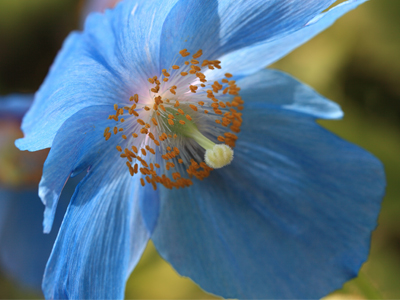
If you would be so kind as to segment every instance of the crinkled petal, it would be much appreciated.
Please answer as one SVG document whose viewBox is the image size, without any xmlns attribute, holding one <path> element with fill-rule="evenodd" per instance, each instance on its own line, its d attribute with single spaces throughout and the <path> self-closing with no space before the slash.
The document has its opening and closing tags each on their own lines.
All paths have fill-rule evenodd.
<svg viewBox="0 0 400 300">
<path fill-rule="evenodd" d="M 205 1 L 199 0 L 179 0 L 171 10 L 163 25 L 161 39 L 161 46 L 160 61 L 162 68 L 170 68 L 174 65 L 182 66 L 184 62 L 192 57 L 183 57 L 178 53 L 183 49 L 187 49 L 192 55 L 200 49 L 204 52 L 200 60 L 209 59 L 215 59 L 215 54 L 220 44 L 219 32 L 220 26 L 220 17 L 218 13 L 218 0 L 209 0 Z"/>
<path fill-rule="evenodd" d="M 139 188 L 140 183 L 137 179 L 133 185 L 129 173 L 123 167 L 117 167 L 111 162 L 105 162 L 91 169 L 85 178 L 78 187 L 69 206 L 46 269 L 43 282 L 43 291 L 47 299 L 122 299 L 124 295 L 125 285 L 130 273 L 142 254 L 150 235 L 142 220 L 137 197 L 133 197 L 135 189 Z"/>
<path fill-rule="evenodd" d="M 73 193 L 77 182 L 73 179 L 65 188 L 60 200 L 59 210 L 56 215 L 54 224 L 55 230 L 50 234 L 43 234 L 42 228 L 43 212 L 43 206 L 37 194 L 37 189 L 27 190 L 22 190 L 0 189 L 0 265 L 5 270 L 8 275 L 22 285 L 40 290 L 41 284 L 46 263 L 48 259 L 69 200 Z"/>
<path fill-rule="evenodd" d="M 107 142 L 104 137 L 104 130 L 108 127 L 115 127 L 115 121 L 108 118 L 109 114 L 114 108 L 110 105 L 99 105 L 87 107 L 76 113 L 65 122 L 59 130 L 54 140 L 53 145 L 45 162 L 43 170 L 43 174 L 39 186 L 39 195 L 46 207 L 44 217 L 44 231 L 48 233 L 51 229 L 53 219 L 56 211 L 58 198 L 65 184 L 69 178 L 75 176 L 81 172 L 88 170 L 97 163 L 101 163 L 102 155 L 108 155 L 107 161 L 114 161 L 118 164 L 124 161 L 119 157 L 119 153 L 114 147 L 119 144 L 121 138 L 113 134 Z M 125 170 L 124 175 L 129 172 Z"/>
<path fill-rule="evenodd" d="M 17 119 L 21 119 L 23 115 L 27 112 L 33 101 L 33 94 L 12 94 L 0 97 L 0 119 L 12 118 Z"/>
<path fill-rule="evenodd" d="M 164 68 L 170 67 L 179 57 L 178 52 L 186 47 L 190 53 L 202 49 L 204 54 L 203 59 L 214 59 L 222 55 L 256 43 L 271 40 L 299 29 L 322 11 L 330 6 L 335 0 L 297 0 L 293 1 L 285 0 L 271 0 L 267 1 L 251 0 L 230 1 L 226 0 L 210 0 L 206 1 L 196 0 L 180 0 L 171 11 L 163 26 L 161 63 Z"/>
<path fill-rule="evenodd" d="M 218 10 L 221 20 L 221 25 L 219 34 L 221 39 L 220 54 L 228 53 L 235 50 L 252 45 L 256 43 L 275 39 L 299 29 L 325 9 L 335 2 L 335 0 L 255 0 L 251 1 L 245 0 L 234 1 L 228 0 L 218 0 Z"/>
<path fill-rule="evenodd" d="M 242 131 L 235 150 L 235 157 L 231 165 L 219 170 L 213 171 L 211 176 L 203 181 L 197 181 L 192 187 L 180 190 L 162 190 L 160 214 L 157 226 L 152 238 L 159 252 L 179 273 L 192 279 L 207 291 L 228 298 L 308 299 L 319 298 L 340 287 L 343 283 L 357 275 L 359 268 L 368 256 L 371 232 L 376 226 L 385 184 L 382 164 L 373 156 L 360 148 L 335 136 L 316 124 L 313 117 L 288 110 L 276 109 L 261 103 L 248 104 L 245 111 Z"/>
<path fill-rule="evenodd" d="M 236 82 L 241 89 L 240 96 L 248 103 L 269 105 L 273 108 L 280 108 L 304 113 L 317 118 L 330 119 L 337 119 L 342 117 L 343 113 L 339 105 L 325 98 L 317 93 L 310 87 L 298 81 L 289 75 L 277 70 L 269 69 L 264 69 L 246 77 Z"/>
<path fill-rule="evenodd" d="M 104 151 L 107 149 L 108 154 L 112 149 L 117 153 L 115 148 L 109 149 L 116 136 L 112 137 L 110 143 L 106 143 L 103 134 L 105 128 L 109 126 L 114 125 L 112 121 L 108 119 L 108 113 L 112 110 L 112 106 L 104 106 L 100 105 L 85 108 L 78 112 L 67 120 L 59 130 L 54 140 L 53 145 L 45 162 L 42 177 L 39 186 L 39 195 L 45 205 L 44 224 L 44 232 L 50 232 L 56 210 L 59 197 L 64 186 L 70 177 L 90 168 L 99 158 L 99 151 Z M 110 154 L 110 159 L 115 159 L 114 155 Z"/>
<path fill-rule="evenodd" d="M 56 206 L 57 196 L 69 174 L 76 174 L 83 170 L 87 170 L 87 174 L 76 189 L 66 214 L 46 269 L 43 288 L 46 298 L 57 299 L 115 299 L 123 297 L 126 280 L 139 259 L 146 245 L 158 212 L 158 206 L 153 204 L 154 214 L 151 209 L 147 210 L 150 222 L 143 223 L 140 207 L 140 199 L 146 196 L 151 203 L 159 203 L 153 198 L 158 196 L 140 185 L 139 177 L 132 178 L 118 152 L 115 148 L 117 144 L 115 135 L 106 142 L 103 135 L 104 130 L 109 124 L 108 116 L 111 106 L 96 106 L 83 109 L 67 120 L 58 132 L 46 162 L 40 187 L 40 195 L 46 204 L 45 219 L 45 230 L 49 229 Z"/>
<path fill-rule="evenodd" d="M 222 61 L 222 70 L 215 71 L 206 73 L 208 80 L 220 79 L 226 71 L 236 75 L 247 75 L 253 73 L 262 68 L 269 65 L 283 57 L 321 32 L 333 24 L 340 17 L 368 0 L 350 0 L 340 4 L 321 14 L 315 17 L 308 22 L 301 28 L 287 35 L 282 35 L 278 38 L 262 41 L 252 45 L 244 47 L 236 51 L 222 53 L 222 56 L 218 59 Z"/>
<path fill-rule="evenodd" d="M 201 59 L 214 59 L 224 54 L 258 42 L 274 38 L 300 28 L 324 9 L 334 2 L 333 0 L 317 1 L 313 0 L 303 1 L 240 1 L 212 0 L 208 1 L 192 0 L 180 0 L 171 11 L 163 26 L 161 64 L 165 69 L 175 64 L 182 64 L 184 59 L 179 56 L 178 52 L 186 47 L 192 53 L 202 48 L 204 55 Z"/>
<path fill-rule="evenodd" d="M 22 128 L 26 137 L 15 142 L 20 149 L 34 151 L 51 146 L 58 129 L 72 115 L 87 106 L 120 103 L 126 101 L 134 94 L 143 89 L 143 84 L 149 76 L 160 73 L 159 61 L 160 39 L 163 21 L 176 1 L 163 1 L 161 5 L 155 5 L 151 2 L 137 1 L 123 1 L 113 11 L 109 10 L 105 15 L 94 13 L 89 16 L 86 23 L 84 33 L 71 33 L 64 44 L 44 82 L 35 96 L 34 104 L 24 118 Z"/>
</svg>

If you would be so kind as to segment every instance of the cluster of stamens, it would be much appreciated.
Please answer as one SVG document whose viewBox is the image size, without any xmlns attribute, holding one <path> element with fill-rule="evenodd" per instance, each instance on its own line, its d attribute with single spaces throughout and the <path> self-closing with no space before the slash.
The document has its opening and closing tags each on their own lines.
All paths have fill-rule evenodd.
<svg viewBox="0 0 400 300">
<path fill-rule="evenodd" d="M 181 66 L 173 65 L 169 70 L 165 69 L 161 70 L 162 75 L 148 78 L 150 85 L 149 96 L 136 94 L 130 97 L 130 104 L 121 107 L 114 105 L 115 114 L 108 117 L 118 123 L 114 128 L 107 127 L 104 132 L 105 139 L 109 140 L 111 136 L 121 134 L 122 139 L 120 144 L 115 147 L 121 153 L 120 157 L 125 159 L 131 176 L 141 173 L 141 185 L 151 184 L 155 190 L 159 183 L 170 189 L 187 187 L 193 184 L 191 178 L 203 179 L 207 177 L 213 169 L 229 164 L 233 157 L 233 150 L 242 121 L 243 100 L 239 95 L 240 89 L 232 78 L 232 74 L 226 73 L 221 82 L 215 81 L 211 84 L 207 83 L 206 75 L 201 70 L 208 70 L 221 69 L 219 60 L 204 60 L 200 63 L 199 59 L 203 53 L 200 49 L 187 61 Z M 212 133 L 207 135 L 215 135 L 214 139 L 224 144 L 216 144 L 203 135 L 202 124 L 207 123 L 210 129 L 210 119 L 214 121 L 212 127 Z M 202 159 L 193 145 L 200 145 L 200 149 L 205 150 L 204 162 Z M 191 54 L 185 48 L 179 52 L 182 57 L 187 57 Z M 189 179 L 182 176 L 184 171 L 188 174 Z M 186 149 L 192 145 L 192 151 Z M 159 175 L 164 171 L 168 174 Z M 224 132 L 229 128 L 231 132 Z M 179 84 L 181 80 L 185 84 Z"/>
</svg>

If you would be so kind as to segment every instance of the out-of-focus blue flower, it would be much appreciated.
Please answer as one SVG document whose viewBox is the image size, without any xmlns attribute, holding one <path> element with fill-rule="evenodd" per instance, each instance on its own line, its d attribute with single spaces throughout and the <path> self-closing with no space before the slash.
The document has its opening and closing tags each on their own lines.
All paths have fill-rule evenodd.
<svg viewBox="0 0 400 300">
<path fill-rule="evenodd" d="M 33 95 L 12 95 L 0 98 L 0 266 L 2 271 L 11 278 L 16 280 L 25 287 L 40 289 L 44 269 L 56 237 L 57 230 L 48 235 L 43 234 L 42 227 L 43 207 L 39 198 L 37 186 L 42 172 L 42 166 L 48 152 L 44 150 L 36 153 L 24 153 L 15 148 L 14 141 L 21 136 L 20 125 L 22 117 L 33 101 Z M 60 208 L 55 221 L 55 227 L 59 228 L 69 200 L 73 193 L 72 183 L 67 186 L 60 202 Z"/>
<path fill-rule="evenodd" d="M 68 179 L 82 172 L 88 172 L 76 189 L 68 208 L 44 275 L 43 290 L 46 298 L 123 298 L 126 281 L 151 237 L 160 254 L 181 274 L 190 277 L 208 292 L 231 298 L 320 298 L 355 276 L 368 254 L 371 232 L 375 227 L 385 183 L 382 165 L 376 158 L 358 147 L 339 139 L 316 124 L 315 118 L 336 119 L 342 116 L 341 108 L 289 76 L 278 71 L 263 69 L 332 24 L 337 18 L 365 1 L 347 1 L 323 13 L 335 0 L 225 1 L 182 0 L 153 2 L 126 0 L 104 14 L 93 14 L 88 18 L 83 32 L 70 34 L 23 121 L 24 138 L 17 141 L 19 149 L 34 151 L 51 146 L 38 190 L 45 205 L 44 231 L 51 231 L 59 195 Z"/>
</svg>

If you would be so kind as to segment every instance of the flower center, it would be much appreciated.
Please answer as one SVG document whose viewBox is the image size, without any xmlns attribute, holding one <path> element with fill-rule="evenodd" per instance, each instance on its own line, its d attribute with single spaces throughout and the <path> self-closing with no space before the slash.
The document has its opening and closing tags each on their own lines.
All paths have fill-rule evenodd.
<svg viewBox="0 0 400 300">
<path fill-rule="evenodd" d="M 229 164 L 233 158 L 233 152 L 242 121 L 242 113 L 237 112 L 243 109 L 243 101 L 239 95 L 240 88 L 236 84 L 229 73 L 219 82 L 208 83 L 205 73 L 221 68 L 221 62 L 216 60 L 204 60 L 200 63 L 199 59 L 203 53 L 200 49 L 189 59 L 180 65 L 173 65 L 169 70 L 163 69 L 160 75 L 148 79 L 149 85 L 147 92 L 136 94 L 128 99 L 131 103 L 114 104 L 115 114 L 108 117 L 118 122 L 114 128 L 107 127 L 104 132 L 105 139 L 109 140 L 113 133 L 122 137 L 116 148 L 122 158 L 127 160 L 126 164 L 132 177 L 140 172 L 143 176 L 140 181 L 143 186 L 147 183 L 152 185 L 155 190 L 159 183 L 170 189 L 187 187 L 193 184 L 192 180 L 193 176 L 200 180 L 207 178 L 213 169 L 221 168 Z M 185 48 L 178 53 L 184 58 L 191 54 Z"/>
</svg>

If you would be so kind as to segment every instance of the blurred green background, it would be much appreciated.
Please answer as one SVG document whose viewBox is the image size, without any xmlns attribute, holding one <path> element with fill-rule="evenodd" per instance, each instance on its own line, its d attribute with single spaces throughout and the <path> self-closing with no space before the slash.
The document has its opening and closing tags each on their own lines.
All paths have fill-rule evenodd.
<svg viewBox="0 0 400 300">
<path fill-rule="evenodd" d="M 385 165 L 388 185 L 379 220 L 379 226 L 373 234 L 370 258 L 361 269 L 360 277 L 347 283 L 342 290 L 333 294 L 329 298 L 374 299 L 400 299 L 400 204 L 398 200 L 400 193 L 400 101 L 400 0 L 371 0 L 342 18 L 330 28 L 277 63 L 272 66 L 293 75 L 314 88 L 323 95 L 339 103 L 345 112 L 344 120 L 337 121 L 322 121 L 323 125 L 340 136 L 365 148 L 380 158 Z M 0 95 L 16 92 L 34 92 L 39 87 L 64 39 L 70 31 L 80 27 L 80 11 L 83 5 L 77 0 L 0 0 Z M 169 265 L 158 256 L 151 243 L 144 256 L 129 280 L 125 298 L 142 298 L 147 299 L 202 298 L 213 299 L 212 295 L 204 293 L 189 279 L 180 277 Z M 40 298 L 41 294 L 23 288 L 10 281 L 0 270 L 0 299 L 12 298 Z"/>
</svg>

